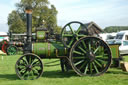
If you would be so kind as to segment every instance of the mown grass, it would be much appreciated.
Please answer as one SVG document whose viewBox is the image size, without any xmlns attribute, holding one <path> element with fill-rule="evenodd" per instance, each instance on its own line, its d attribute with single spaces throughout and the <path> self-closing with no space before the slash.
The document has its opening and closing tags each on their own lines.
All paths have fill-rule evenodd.
<svg viewBox="0 0 128 85">
<path fill-rule="evenodd" d="M 123 60 L 127 62 L 128 62 L 128 56 L 123 56 Z"/>
<path fill-rule="evenodd" d="M 54 66 L 50 67 L 44 66 L 44 72 L 42 76 L 38 79 L 34 80 L 20 80 L 17 76 L 15 72 L 15 64 L 17 60 L 20 56 L 20 55 L 11 56 L 0 55 L 0 85 L 127 85 L 128 83 L 128 72 L 123 72 L 121 69 L 117 68 L 111 68 L 103 75 L 95 77 L 91 77 L 87 76 L 83 77 L 80 77 L 72 71 L 63 73 L 62 74 L 60 66 Z M 43 61 L 43 63 L 54 61 L 54 59 L 48 60 L 50 59 L 41 60 Z M 60 62 L 59 61 L 57 62 L 56 63 L 56 64 Z M 2 56 L 3 56 L 3 60 L 2 61 Z"/>
</svg>

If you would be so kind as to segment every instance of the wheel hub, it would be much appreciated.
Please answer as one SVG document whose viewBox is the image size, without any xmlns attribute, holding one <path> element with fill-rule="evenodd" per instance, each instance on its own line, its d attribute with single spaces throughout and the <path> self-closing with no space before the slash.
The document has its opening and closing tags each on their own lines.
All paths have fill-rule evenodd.
<svg viewBox="0 0 128 85">
<path fill-rule="evenodd" d="M 32 69 L 32 65 L 27 65 L 26 67 L 28 71 L 31 71 Z"/>
<path fill-rule="evenodd" d="M 90 51 L 89 54 L 89 58 L 90 62 L 93 62 L 95 59 L 95 54 L 94 53 Z"/>
<path fill-rule="evenodd" d="M 79 35 L 77 34 L 72 35 L 75 37 L 76 37 Z"/>
</svg>

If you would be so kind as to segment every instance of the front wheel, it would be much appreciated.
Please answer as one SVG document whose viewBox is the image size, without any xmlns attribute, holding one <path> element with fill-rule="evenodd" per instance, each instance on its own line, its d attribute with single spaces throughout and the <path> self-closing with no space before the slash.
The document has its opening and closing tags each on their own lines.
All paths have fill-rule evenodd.
<svg viewBox="0 0 128 85">
<path fill-rule="evenodd" d="M 43 71 L 43 65 L 41 60 L 37 55 L 29 53 L 30 54 L 26 54 L 20 57 L 16 63 L 15 67 L 16 73 L 19 78 L 23 80 L 33 80 L 38 78 L 42 75 Z"/>
<path fill-rule="evenodd" d="M 71 65 L 74 70 L 78 75 L 83 76 L 87 75 L 92 76 L 97 76 L 102 74 L 106 72 L 109 67 L 111 63 L 112 57 L 111 58 L 111 53 L 110 49 L 106 43 L 102 40 L 96 37 L 86 37 L 79 39 L 79 40 L 78 42 L 77 40 L 71 49 L 70 53 L 70 57 L 69 57 Z"/>
</svg>

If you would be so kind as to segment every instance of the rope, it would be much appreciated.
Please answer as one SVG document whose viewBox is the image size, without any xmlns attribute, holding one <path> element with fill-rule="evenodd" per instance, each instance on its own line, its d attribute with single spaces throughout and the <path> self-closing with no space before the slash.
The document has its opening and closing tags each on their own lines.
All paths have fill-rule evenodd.
<svg viewBox="0 0 128 85">
<path fill-rule="evenodd" d="M 51 66 L 57 66 L 61 64 L 48 65 L 49 64 L 54 63 L 59 61 L 61 60 L 56 60 L 51 62 L 45 63 L 44 62 L 44 66 L 50 67 Z"/>
<path fill-rule="evenodd" d="M 48 67 L 53 66 L 57 66 L 61 64 L 56 64 L 52 65 L 43 65 Z"/>
<path fill-rule="evenodd" d="M 61 60 L 56 60 L 51 62 L 45 63 L 43 64 L 49 64 L 54 63 L 58 61 L 59 61 Z"/>
</svg>

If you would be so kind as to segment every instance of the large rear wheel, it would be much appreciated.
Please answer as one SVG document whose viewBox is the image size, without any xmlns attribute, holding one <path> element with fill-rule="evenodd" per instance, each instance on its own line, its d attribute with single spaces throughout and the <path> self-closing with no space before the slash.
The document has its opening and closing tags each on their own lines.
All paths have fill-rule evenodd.
<svg viewBox="0 0 128 85">
<path fill-rule="evenodd" d="M 79 41 L 75 42 L 75 43 L 71 49 L 70 53 L 70 57 L 69 57 L 71 65 L 74 70 L 78 75 L 83 76 L 87 75 L 92 76 L 97 76 L 102 74 L 106 72 L 109 67 L 111 63 L 112 58 L 111 56 L 111 52 L 107 44 L 102 40 L 96 37 L 83 37 L 85 38 L 81 38 Z"/>
</svg>

